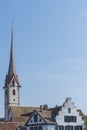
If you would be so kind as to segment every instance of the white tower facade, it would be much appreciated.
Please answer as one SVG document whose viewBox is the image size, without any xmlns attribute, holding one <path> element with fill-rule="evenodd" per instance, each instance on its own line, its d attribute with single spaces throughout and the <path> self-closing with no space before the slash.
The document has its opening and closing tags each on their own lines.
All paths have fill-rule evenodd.
<svg viewBox="0 0 87 130">
<path fill-rule="evenodd" d="M 19 106 L 20 104 L 20 88 L 21 86 L 19 84 L 18 77 L 16 73 L 14 61 L 14 54 L 13 50 L 14 52 L 13 43 L 13 28 L 12 26 L 11 39 L 11 43 L 10 58 L 9 67 L 8 72 L 6 76 L 5 84 L 4 89 L 4 96 L 5 102 L 4 106 L 5 110 L 5 121 L 8 121 L 8 116 L 9 108 L 12 106 Z"/>
</svg>

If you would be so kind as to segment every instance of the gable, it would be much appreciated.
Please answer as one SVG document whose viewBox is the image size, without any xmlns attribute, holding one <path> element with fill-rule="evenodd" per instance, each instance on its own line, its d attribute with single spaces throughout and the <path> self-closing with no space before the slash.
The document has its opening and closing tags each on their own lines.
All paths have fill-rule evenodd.
<svg viewBox="0 0 87 130">
<path fill-rule="evenodd" d="M 30 118 L 27 122 L 28 127 L 29 125 L 40 124 L 45 124 L 46 123 L 42 116 L 37 112 L 36 111 L 34 112 L 33 113 Z"/>
<path fill-rule="evenodd" d="M 9 83 L 9 85 L 15 86 L 19 86 L 18 81 L 15 75 L 13 75 Z"/>
<path fill-rule="evenodd" d="M 76 106 L 74 106 L 74 104 L 71 100 L 71 98 L 67 98 L 63 105 L 56 116 L 56 121 L 59 125 L 68 124 L 68 123 L 71 124 L 69 123 L 76 125 L 80 123 L 81 124 L 83 124 L 82 115 L 80 115 L 79 110 L 78 112 Z"/>
</svg>

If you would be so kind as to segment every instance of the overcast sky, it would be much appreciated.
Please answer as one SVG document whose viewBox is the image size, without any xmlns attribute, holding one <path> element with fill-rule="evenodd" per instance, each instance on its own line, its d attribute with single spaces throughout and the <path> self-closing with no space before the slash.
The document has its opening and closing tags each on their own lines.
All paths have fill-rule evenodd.
<svg viewBox="0 0 87 130">
<path fill-rule="evenodd" d="M 0 62 L 0 116 L 4 116 L 4 92 L 2 88 L 4 85 L 5 80 L 5 76 L 8 71 L 9 60 L 11 40 L 11 24 L 14 20 L 14 49 L 15 63 L 16 71 L 18 75 L 21 86 L 22 86 L 20 94 L 21 101 L 21 105 L 30 106 L 38 106 L 43 104 L 47 104 L 51 107 L 58 105 L 62 105 L 66 98 L 67 97 L 71 97 L 73 101 L 77 107 L 83 110 L 83 112 L 87 113 L 87 0 L 29 0 L 1 0 L 0 3 Z"/>
</svg>

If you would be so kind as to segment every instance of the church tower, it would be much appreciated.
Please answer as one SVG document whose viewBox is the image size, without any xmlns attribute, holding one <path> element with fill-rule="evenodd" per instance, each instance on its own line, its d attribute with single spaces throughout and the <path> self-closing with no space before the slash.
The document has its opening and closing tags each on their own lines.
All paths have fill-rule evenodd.
<svg viewBox="0 0 87 130">
<path fill-rule="evenodd" d="M 5 105 L 4 103 L 5 111 L 5 121 L 8 121 L 8 112 L 10 107 L 13 106 L 19 106 L 20 104 L 20 87 L 21 87 L 19 83 L 18 77 L 16 73 L 14 61 L 14 55 L 13 40 L 13 27 L 12 25 L 11 34 L 11 43 L 10 58 L 8 72 L 6 75 L 5 86 L 4 87 L 4 91 Z"/>
</svg>

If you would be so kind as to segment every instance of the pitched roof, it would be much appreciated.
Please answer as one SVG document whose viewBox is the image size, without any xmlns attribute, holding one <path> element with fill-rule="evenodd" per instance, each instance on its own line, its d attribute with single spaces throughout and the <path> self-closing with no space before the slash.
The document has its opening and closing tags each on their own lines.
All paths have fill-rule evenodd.
<svg viewBox="0 0 87 130">
<path fill-rule="evenodd" d="M 23 115 L 23 114 L 32 112 L 34 110 L 39 110 L 41 108 L 37 107 L 27 107 L 15 106 L 11 106 L 10 110 L 12 111 L 13 115 L 13 117 L 18 117 Z"/>
<path fill-rule="evenodd" d="M 27 113 L 31 113 L 33 110 L 39 110 L 39 107 L 22 107 L 16 106 L 12 106 L 11 105 L 10 110 L 12 113 L 11 123 L 12 122 L 16 122 L 18 126 L 24 126 L 29 117 L 29 114 L 27 117 Z M 32 114 L 30 114 L 30 115 L 31 115 Z"/>
<path fill-rule="evenodd" d="M 16 73 L 14 61 L 14 54 L 13 50 L 14 52 L 13 45 L 13 25 L 12 27 L 11 40 L 11 44 L 10 57 L 9 67 L 8 72 L 9 77 L 11 77 L 14 73 L 16 76 Z"/>
<path fill-rule="evenodd" d="M 6 76 L 5 84 L 4 88 L 7 87 L 9 87 L 9 85 L 12 79 L 13 79 L 13 77 L 16 82 L 18 86 L 18 87 L 22 87 L 19 85 L 18 77 L 16 73 L 14 59 L 14 53 L 13 40 L 13 26 L 12 26 L 11 39 L 11 43 L 10 56 L 9 66 L 7 75 Z"/>
<path fill-rule="evenodd" d="M 63 107 L 61 106 L 57 106 L 53 108 L 40 109 L 40 107 L 23 107 L 11 106 L 10 110 L 11 110 L 13 115 L 12 116 L 12 122 L 18 122 L 19 124 L 17 125 L 25 126 L 23 125 L 27 125 L 28 122 L 34 114 L 35 111 L 39 114 L 46 123 L 47 124 L 52 124 L 56 125 L 55 118 L 55 117 L 61 109 Z M 80 116 L 82 116 L 82 119 L 87 119 L 87 118 L 84 114 L 80 109 L 77 109 L 77 111 L 78 111 Z"/>
<path fill-rule="evenodd" d="M 84 113 L 80 110 L 82 109 L 77 109 L 77 112 L 79 112 L 79 114 L 82 118 L 83 120 L 86 119 L 86 115 L 84 115 Z"/>
<path fill-rule="evenodd" d="M 28 119 L 25 125 L 24 125 L 27 126 L 28 122 L 30 121 L 31 118 L 32 118 L 32 116 L 34 116 L 35 111 L 45 121 L 46 124 L 51 124 L 51 125 L 53 124 L 56 125 L 56 123 L 55 120 L 52 118 L 52 111 L 49 111 L 49 110 L 43 110 L 41 111 L 40 110 L 38 111 L 38 110 L 35 110 L 32 113 L 27 113 L 27 115 L 26 116 L 28 116 Z M 28 115 L 29 115 L 29 116 Z M 34 125 L 34 124 L 33 124 Z"/>
<path fill-rule="evenodd" d="M 17 130 L 18 126 L 17 128 L 17 123 L 9 122 L 0 122 L 0 129 L 5 130 Z"/>
<path fill-rule="evenodd" d="M 42 111 L 40 111 L 38 112 L 40 116 L 44 119 L 47 124 L 56 124 L 55 120 L 52 118 L 52 111 L 44 110 Z"/>
<path fill-rule="evenodd" d="M 41 110 L 40 112 L 40 107 L 21 107 L 17 106 L 19 107 L 15 106 L 11 106 L 10 110 L 11 110 L 13 115 L 12 116 L 12 122 L 19 122 L 19 125 L 23 125 L 22 126 L 26 123 L 28 119 L 30 119 L 31 116 L 34 111 L 37 111 L 38 113 L 44 120 L 47 124 L 55 124 L 57 123 L 53 120 L 52 115 L 52 110 L 49 109 L 45 110 Z"/>
<path fill-rule="evenodd" d="M 12 122 L 16 122 L 18 126 L 24 126 L 26 121 L 28 120 L 28 117 L 23 117 L 19 116 L 21 117 L 12 117 L 11 123 Z"/>
<path fill-rule="evenodd" d="M 60 110 L 61 110 L 62 106 L 58 106 L 56 105 L 55 107 L 51 108 L 48 109 L 51 111 L 52 111 L 52 116 L 53 118 L 57 115 Z"/>
</svg>

